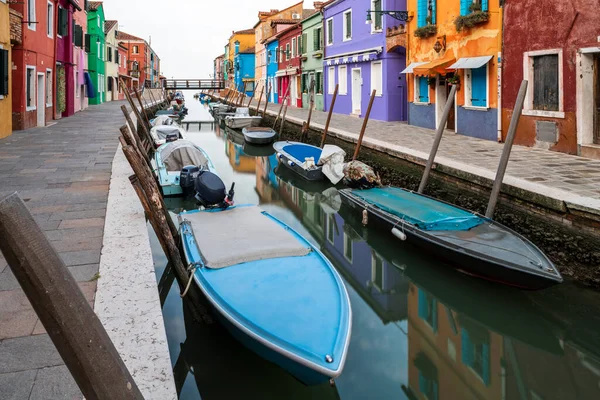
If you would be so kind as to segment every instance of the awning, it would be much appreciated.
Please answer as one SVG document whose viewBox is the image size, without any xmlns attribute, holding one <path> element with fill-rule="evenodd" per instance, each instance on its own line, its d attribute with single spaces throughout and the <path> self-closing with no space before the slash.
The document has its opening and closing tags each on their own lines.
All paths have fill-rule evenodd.
<svg viewBox="0 0 600 400">
<path fill-rule="evenodd" d="M 493 56 L 483 56 L 479 57 L 471 57 L 461 58 L 455 62 L 455 63 L 448 67 L 448 69 L 474 69 L 479 68 L 487 64 L 491 60 Z"/>
<path fill-rule="evenodd" d="M 440 74 L 447 74 L 446 66 L 447 67 L 455 62 L 454 58 L 450 59 L 441 59 L 432 61 L 423 65 L 417 66 L 419 67 L 414 68 L 414 72 L 416 75 L 427 76 L 435 75 Z"/>
<path fill-rule="evenodd" d="M 293 69 L 280 70 L 276 72 L 275 76 L 278 77 L 293 75 L 297 75 L 298 71 L 297 68 L 291 68 Z"/>
<path fill-rule="evenodd" d="M 422 65 L 427 64 L 427 62 L 413 62 L 402 71 L 401 72 L 402 74 L 407 73 L 412 73 L 414 72 L 414 68 L 418 67 Z"/>
</svg>

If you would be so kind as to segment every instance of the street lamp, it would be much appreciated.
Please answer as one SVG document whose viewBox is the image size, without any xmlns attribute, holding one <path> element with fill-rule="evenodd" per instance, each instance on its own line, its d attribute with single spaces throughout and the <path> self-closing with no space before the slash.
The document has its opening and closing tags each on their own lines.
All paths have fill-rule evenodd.
<svg viewBox="0 0 600 400">
<path fill-rule="evenodd" d="M 372 24 L 373 22 L 371 17 L 371 13 L 386 15 L 391 16 L 391 17 L 400 21 L 407 22 L 411 20 L 412 19 L 409 15 L 409 11 L 395 11 L 373 10 L 367 10 L 367 13 L 366 24 Z"/>
</svg>

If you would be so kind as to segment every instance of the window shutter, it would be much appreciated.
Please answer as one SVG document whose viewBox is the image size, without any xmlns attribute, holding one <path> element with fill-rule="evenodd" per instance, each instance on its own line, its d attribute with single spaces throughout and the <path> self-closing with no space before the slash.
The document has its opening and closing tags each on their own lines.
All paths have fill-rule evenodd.
<svg viewBox="0 0 600 400">
<path fill-rule="evenodd" d="M 67 9 L 61 8 L 59 8 L 59 34 L 62 36 L 67 36 L 68 34 L 68 13 Z"/>
<path fill-rule="evenodd" d="M 468 366 L 472 366 L 473 362 L 473 347 L 469 337 L 468 331 L 462 327 L 461 334 L 461 345 L 462 361 L 464 365 Z"/>
<path fill-rule="evenodd" d="M 85 34 L 85 51 L 86 53 L 90 53 L 91 49 L 91 37 L 89 34 Z"/>
<path fill-rule="evenodd" d="M 463 16 L 468 15 L 470 12 L 469 8 L 471 4 L 473 4 L 471 0 L 460 0 L 460 15 Z"/>
<path fill-rule="evenodd" d="M 481 3 L 482 7 L 482 11 L 488 11 L 489 5 L 488 6 L 489 0 L 482 0 Z"/>
<path fill-rule="evenodd" d="M 487 70 L 486 66 L 484 66 L 479 68 L 471 70 L 471 105 L 479 107 L 487 107 Z"/>
<path fill-rule="evenodd" d="M 72 30 L 72 41 L 74 45 L 76 41 L 76 34 L 75 36 L 76 31 L 76 27 L 75 20 L 73 17 L 71 26 Z"/>
<path fill-rule="evenodd" d="M 380 13 L 375 13 L 374 22 L 375 20 L 375 29 L 378 30 L 382 29 L 382 21 L 383 15 Z M 374 4 L 374 10 L 379 11 L 381 11 L 381 0 L 375 0 L 373 4 Z"/>
<path fill-rule="evenodd" d="M 303 34 L 302 37 L 302 54 L 306 54 L 307 52 L 307 34 Z"/>
<path fill-rule="evenodd" d="M 489 345 L 488 343 L 484 343 L 483 345 L 482 343 L 482 372 L 483 376 L 482 377 L 484 382 L 486 386 L 490 386 L 490 370 L 489 349 Z"/>
<path fill-rule="evenodd" d="M 352 16 L 351 12 L 349 12 L 345 14 L 346 32 L 346 38 L 351 38 L 352 34 Z"/>
<path fill-rule="evenodd" d="M 533 105 L 536 110 L 559 111 L 559 99 L 558 95 L 559 87 L 558 77 L 559 79 L 558 55 L 552 54 L 550 55 L 539 56 L 534 58 L 534 77 L 533 81 L 534 87 L 534 94 Z"/>
<path fill-rule="evenodd" d="M 115 63 L 118 63 L 119 62 L 119 58 L 118 49 L 115 49 L 114 52 L 114 59 Z"/>
<path fill-rule="evenodd" d="M 419 101 L 425 103 L 429 102 L 429 88 L 427 80 L 427 77 L 419 77 Z"/>
<path fill-rule="evenodd" d="M 417 0 L 417 22 L 418 28 L 422 27 L 426 25 L 427 13 L 427 6 L 428 0 Z M 465 0 L 461 0 L 461 2 L 463 1 Z"/>
<path fill-rule="evenodd" d="M 429 0 L 430 2 L 431 10 L 431 14 L 432 24 L 435 25 L 436 25 L 436 14 L 437 0 Z"/>
<path fill-rule="evenodd" d="M 421 319 L 426 320 L 428 319 L 428 309 L 427 298 L 426 294 L 423 290 L 419 288 L 418 291 L 418 315 Z"/>
<path fill-rule="evenodd" d="M 0 95 L 6 96 L 9 92 L 9 70 L 8 68 L 9 54 L 8 50 L 0 49 Z"/>
</svg>

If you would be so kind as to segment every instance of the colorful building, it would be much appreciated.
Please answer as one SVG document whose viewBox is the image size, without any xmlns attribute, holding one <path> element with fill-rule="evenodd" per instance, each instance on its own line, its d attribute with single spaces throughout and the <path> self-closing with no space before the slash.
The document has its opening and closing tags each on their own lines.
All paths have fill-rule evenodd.
<svg viewBox="0 0 600 400">
<path fill-rule="evenodd" d="M 301 56 L 302 24 L 298 23 L 277 34 L 279 43 L 280 55 L 279 57 L 278 70 L 276 74 L 277 80 L 277 89 L 279 93 L 279 102 L 283 102 L 286 94 L 288 95 L 288 100 L 286 104 L 302 108 Z"/>
<path fill-rule="evenodd" d="M 106 74 L 105 70 L 106 50 L 106 45 L 104 29 L 105 21 L 103 2 L 90 1 L 88 4 L 88 30 L 86 38 L 86 47 L 89 48 L 88 55 L 88 70 L 95 92 L 95 97 L 89 96 L 89 103 L 93 105 L 103 104 L 106 100 Z"/>
<path fill-rule="evenodd" d="M 254 29 L 244 29 L 246 30 L 233 31 L 231 36 L 229 37 L 228 44 L 225 49 L 225 55 L 227 62 L 228 76 L 227 74 L 228 83 L 227 87 L 237 87 L 235 80 L 237 75 L 234 64 L 236 53 L 236 42 L 239 43 L 239 47 L 238 52 L 242 54 L 247 54 L 246 52 L 251 48 L 254 55 L 255 38 L 254 37 Z M 254 71 L 250 76 L 254 77 Z"/>
<path fill-rule="evenodd" d="M 11 41 L 12 37 L 11 32 L 11 18 L 15 19 L 17 29 L 21 27 L 21 19 L 18 14 L 12 15 L 7 4 L 0 2 L 0 139 L 9 136 L 12 132 L 12 98 L 11 94 L 12 90 L 11 85 L 12 84 L 11 77 Z M 14 38 L 19 40 L 21 38 Z"/>
<path fill-rule="evenodd" d="M 386 32 L 394 33 L 399 30 L 400 22 L 394 18 L 376 13 L 367 14 L 367 10 L 406 10 L 405 0 L 396 1 L 392 0 L 375 1 L 353 0 L 339 0 L 325 4 L 323 9 L 325 56 L 323 60 L 325 96 L 323 109 L 328 110 L 336 84 L 339 86 L 335 109 L 336 113 L 364 116 L 373 90 L 376 94 L 370 118 L 388 121 L 403 121 L 407 119 L 407 85 L 400 73 L 406 66 L 406 50 L 403 42 L 386 38 Z M 366 23 L 368 14 L 370 18 L 371 24 Z"/>
<path fill-rule="evenodd" d="M 273 88 L 270 92 L 268 102 L 274 103 L 278 103 L 278 91 L 276 78 L 276 74 L 278 70 L 279 56 L 279 52 L 278 47 L 279 43 L 277 35 L 276 35 L 266 40 L 265 44 L 266 48 L 267 60 L 266 79 L 268 87 Z"/>
<path fill-rule="evenodd" d="M 119 96 L 118 80 L 119 74 L 119 43 L 117 39 L 118 25 L 118 21 L 114 20 L 105 20 L 104 31 L 106 43 L 106 48 L 105 52 L 106 56 L 105 66 L 106 82 L 106 88 L 105 92 L 106 102 L 110 101 L 117 100 Z"/>
<path fill-rule="evenodd" d="M 234 59 L 234 84 L 237 91 L 246 93 L 246 95 L 251 96 L 254 90 L 254 74 L 255 70 L 254 61 L 255 61 L 254 54 L 254 48 L 248 48 L 244 50 L 240 50 L 240 42 L 235 41 L 234 46 L 235 50 Z"/>
<path fill-rule="evenodd" d="M 151 87 L 156 88 L 160 87 L 160 59 L 158 55 L 152 48 L 149 43 L 147 47 L 149 50 L 149 73 L 148 73 L 150 77 L 149 82 L 146 83 L 146 87 Z"/>
<path fill-rule="evenodd" d="M 138 85 L 146 87 L 158 87 L 160 84 L 160 61 L 157 55 L 146 40 L 118 30 L 117 37 L 118 42 L 127 48 L 127 59 L 129 75 L 134 79 L 138 79 Z"/>
<path fill-rule="evenodd" d="M 312 81 L 315 80 L 314 89 L 314 106 L 316 110 L 323 111 L 324 107 L 323 96 L 323 26 L 323 19 L 319 4 L 315 2 L 315 13 L 309 16 L 302 21 L 301 59 L 302 77 L 302 81 L 304 85 L 302 92 L 302 103 L 304 108 L 308 108 L 310 104 L 309 88 Z"/>
<path fill-rule="evenodd" d="M 118 75 L 123 81 L 126 87 L 131 90 L 134 86 L 132 77 L 128 75 L 127 60 L 127 47 L 126 47 L 120 43 L 118 45 Z M 122 87 L 119 84 L 119 99 L 125 99 L 125 94 Z"/>
<path fill-rule="evenodd" d="M 223 79 L 224 61 L 224 55 L 219 55 L 219 56 L 215 58 L 213 68 L 213 75 L 214 79 L 219 80 Z"/>
<path fill-rule="evenodd" d="M 502 117 L 501 121 L 502 139 L 506 137 L 510 120 L 521 81 L 525 79 L 529 81 L 528 91 L 515 142 L 522 145 L 540 147 L 562 152 L 600 159 L 600 59 L 600 14 L 596 3 L 583 1 L 563 2 L 520 0 L 506 0 L 504 4 L 504 44 L 502 74 Z"/>
<path fill-rule="evenodd" d="M 78 112 L 88 108 L 88 100 L 85 82 L 85 75 L 88 74 L 88 58 L 85 47 L 85 38 L 87 30 L 87 11 L 83 5 L 81 11 L 78 11 L 73 14 L 74 26 L 73 64 L 74 74 L 74 83 L 73 87 L 74 93 L 74 111 Z"/>
<path fill-rule="evenodd" d="M 233 59 L 229 59 L 229 42 L 224 46 L 224 50 L 223 73 L 223 78 L 225 82 L 225 87 L 228 88 L 233 86 L 233 71 L 232 67 L 233 63 Z"/>
<path fill-rule="evenodd" d="M 37 126 L 42 127 L 53 119 L 54 111 L 55 65 L 56 3 L 45 0 L 26 0 L 22 2 L 11 3 L 10 7 L 23 15 L 22 32 L 22 43 L 13 45 L 12 52 L 12 120 L 13 130 L 22 130 Z"/>
<path fill-rule="evenodd" d="M 270 22 L 277 21 L 292 25 L 297 23 L 303 19 L 303 2 L 300 2 L 280 11 L 276 9 L 267 12 L 259 11 L 258 16 L 259 21 L 254 25 L 255 35 L 255 80 L 257 93 L 264 89 L 265 93 L 267 89 L 265 85 L 267 73 L 267 59 L 265 43 L 267 39 L 273 36 L 277 31 L 277 25 L 272 25 Z"/>
<path fill-rule="evenodd" d="M 416 16 L 407 24 L 409 59 L 410 64 L 405 71 L 409 88 L 409 124 L 434 129 L 439 125 L 451 85 L 456 84 L 458 89 L 455 99 L 455 105 L 447 122 L 446 129 L 465 135 L 491 140 L 499 140 L 500 125 L 499 112 L 499 74 L 502 40 L 502 9 L 499 5 L 499 0 L 483 1 L 462 0 L 449 2 L 439 1 L 408 0 L 408 8 Z"/>
</svg>

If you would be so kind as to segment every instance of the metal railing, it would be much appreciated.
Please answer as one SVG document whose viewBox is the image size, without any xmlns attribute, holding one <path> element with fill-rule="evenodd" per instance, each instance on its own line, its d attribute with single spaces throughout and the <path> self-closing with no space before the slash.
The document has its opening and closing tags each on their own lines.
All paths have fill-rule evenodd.
<svg viewBox="0 0 600 400">
<path fill-rule="evenodd" d="M 206 89 L 213 89 L 220 90 L 225 89 L 225 80 L 203 79 L 172 79 L 170 80 L 165 80 L 164 87 L 167 89 L 181 90 L 186 89 L 193 89 L 197 90 Z"/>
</svg>

